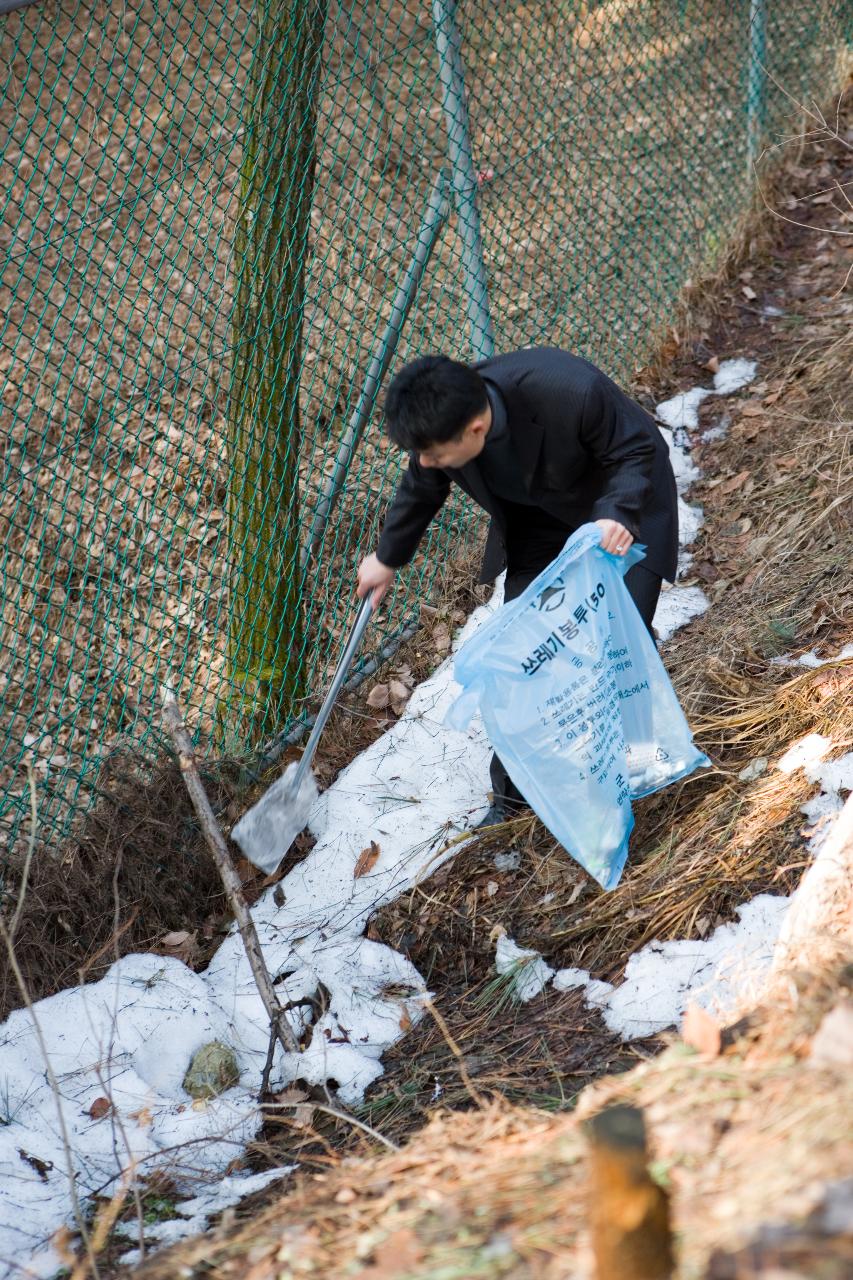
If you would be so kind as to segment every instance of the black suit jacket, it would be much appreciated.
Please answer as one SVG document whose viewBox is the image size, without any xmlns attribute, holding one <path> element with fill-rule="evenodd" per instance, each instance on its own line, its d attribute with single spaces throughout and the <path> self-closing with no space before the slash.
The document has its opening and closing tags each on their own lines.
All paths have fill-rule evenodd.
<svg viewBox="0 0 853 1280">
<path fill-rule="evenodd" d="M 678 545 L 677 494 L 667 446 L 653 419 L 590 362 L 557 348 L 528 348 L 487 360 L 474 367 L 501 392 L 506 405 L 508 425 L 526 489 L 533 503 L 573 528 L 592 520 L 610 518 L 622 523 L 647 549 L 646 566 L 668 580 L 675 579 Z M 413 454 L 387 515 L 377 550 L 379 561 L 396 569 L 410 561 L 427 527 L 447 497 L 451 482 L 456 483 L 492 516 L 479 581 L 490 582 L 506 564 L 506 533 L 500 501 L 485 486 L 476 460 L 459 469 L 423 468 Z"/>
</svg>

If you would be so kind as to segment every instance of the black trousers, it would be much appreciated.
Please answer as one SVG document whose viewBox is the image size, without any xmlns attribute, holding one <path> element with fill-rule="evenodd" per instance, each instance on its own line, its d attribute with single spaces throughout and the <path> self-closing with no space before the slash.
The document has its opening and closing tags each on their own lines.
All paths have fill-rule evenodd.
<svg viewBox="0 0 853 1280">
<path fill-rule="evenodd" d="M 648 569 L 642 563 L 630 568 L 624 579 L 625 585 L 653 639 L 652 621 L 661 591 L 662 578 Z M 524 798 L 509 778 L 496 753 L 492 758 L 490 774 L 494 803 L 511 808 L 525 803 Z M 558 549 L 537 567 L 530 567 L 529 557 L 524 557 L 524 568 L 515 568 L 511 562 L 507 569 L 505 588 L 505 602 L 517 598 L 557 554 Z"/>
</svg>

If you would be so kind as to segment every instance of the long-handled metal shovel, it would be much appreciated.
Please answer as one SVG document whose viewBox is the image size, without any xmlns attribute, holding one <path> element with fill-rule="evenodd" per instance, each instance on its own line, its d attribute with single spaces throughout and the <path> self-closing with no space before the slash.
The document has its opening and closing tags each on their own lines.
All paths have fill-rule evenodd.
<svg viewBox="0 0 853 1280">
<path fill-rule="evenodd" d="M 232 830 L 231 834 L 248 860 L 267 874 L 275 870 L 295 838 L 306 826 L 311 808 L 319 793 L 310 768 L 322 732 L 361 641 L 372 611 L 372 591 L 364 599 L 328 692 L 316 719 L 303 755 L 299 762 L 293 762 L 255 805 L 245 813 Z"/>
</svg>

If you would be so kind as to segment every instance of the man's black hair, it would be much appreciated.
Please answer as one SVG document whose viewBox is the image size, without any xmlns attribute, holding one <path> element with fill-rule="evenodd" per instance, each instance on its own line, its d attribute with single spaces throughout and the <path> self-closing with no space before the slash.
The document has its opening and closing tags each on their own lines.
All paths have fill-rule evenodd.
<svg viewBox="0 0 853 1280">
<path fill-rule="evenodd" d="M 385 397 L 385 417 L 387 433 L 400 448 L 416 452 L 437 443 L 444 443 L 460 435 L 467 423 L 487 408 L 488 400 L 485 385 L 479 374 L 468 366 L 442 355 L 428 355 L 406 364 L 392 379 Z"/>
</svg>

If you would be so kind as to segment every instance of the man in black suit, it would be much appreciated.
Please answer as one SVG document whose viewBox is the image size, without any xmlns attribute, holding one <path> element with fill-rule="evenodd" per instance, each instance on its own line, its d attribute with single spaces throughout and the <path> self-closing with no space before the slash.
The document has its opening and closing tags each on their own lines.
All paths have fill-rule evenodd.
<svg viewBox="0 0 853 1280">
<path fill-rule="evenodd" d="M 372 591 L 375 604 L 385 595 L 397 570 L 411 560 L 427 527 L 445 500 L 454 481 L 492 516 L 479 581 L 489 582 L 506 567 L 505 599 L 515 599 L 558 554 L 571 532 L 590 520 L 600 525 L 604 550 L 623 556 L 636 538 L 647 546 L 646 559 L 628 571 L 624 582 L 649 630 L 664 578 L 675 579 L 678 542 L 676 487 L 666 444 L 653 419 L 590 362 L 557 348 L 528 348 L 468 366 L 441 356 L 426 356 L 403 367 L 390 383 L 385 404 L 386 427 L 393 442 L 410 453 L 409 467 L 390 506 L 376 552 L 365 559 L 358 569 L 358 596 Z M 494 756 L 491 771 L 494 803 L 483 825 L 500 821 L 525 802 Z"/>
</svg>

